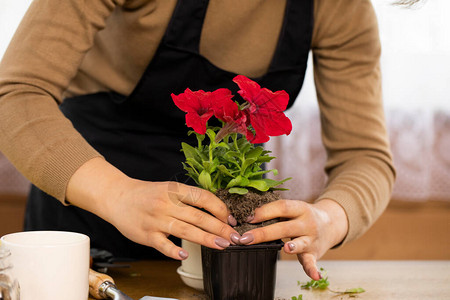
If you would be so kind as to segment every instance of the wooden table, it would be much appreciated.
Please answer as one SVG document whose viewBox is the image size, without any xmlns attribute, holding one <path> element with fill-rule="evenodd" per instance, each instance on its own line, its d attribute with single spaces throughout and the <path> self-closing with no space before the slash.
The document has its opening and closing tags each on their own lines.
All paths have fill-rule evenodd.
<svg viewBox="0 0 450 300">
<path fill-rule="evenodd" d="M 304 300 L 315 299 L 399 299 L 403 300 L 426 299 L 450 299 L 450 261 L 319 261 L 318 266 L 324 268 L 327 272 L 331 289 L 341 291 L 350 288 L 363 287 L 366 291 L 355 298 L 351 298 L 348 294 L 343 296 L 334 294 L 328 291 L 317 291 L 303 290 L 297 285 L 297 281 L 304 282 L 310 280 L 304 273 L 300 265 L 295 261 L 279 261 L 277 272 L 276 298 L 290 300 L 292 296 L 302 294 Z M 171 261 L 142 261 L 131 263 L 132 267 L 127 269 L 110 269 L 108 273 L 115 279 L 118 288 L 134 299 L 139 299 L 146 295 L 176 298 L 181 300 L 200 299 L 206 299 L 204 293 L 185 286 L 176 272 L 179 262 Z"/>
</svg>

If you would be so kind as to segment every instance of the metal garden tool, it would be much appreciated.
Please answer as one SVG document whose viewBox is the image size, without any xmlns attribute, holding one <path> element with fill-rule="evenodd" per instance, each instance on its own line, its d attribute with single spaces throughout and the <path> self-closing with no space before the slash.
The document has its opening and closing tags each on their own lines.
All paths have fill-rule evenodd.
<svg viewBox="0 0 450 300">
<path fill-rule="evenodd" d="M 113 279 L 108 275 L 94 271 L 95 270 L 90 269 L 89 274 L 89 291 L 92 297 L 96 299 L 101 299 L 124 300 L 134 300 L 126 295 L 117 288 L 115 284 Z M 149 296 L 145 296 L 138 300 L 179 300 L 172 298 L 157 297 Z"/>
</svg>

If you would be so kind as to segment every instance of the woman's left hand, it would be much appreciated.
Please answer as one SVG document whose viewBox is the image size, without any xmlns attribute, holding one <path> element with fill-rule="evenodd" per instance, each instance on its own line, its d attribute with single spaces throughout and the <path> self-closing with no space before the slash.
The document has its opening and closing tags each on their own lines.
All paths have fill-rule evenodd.
<svg viewBox="0 0 450 300">
<path fill-rule="evenodd" d="M 291 200 L 278 200 L 256 209 L 254 216 L 250 223 L 257 223 L 276 218 L 280 218 L 284 219 L 283 221 L 264 227 L 251 230 L 243 234 L 240 240 L 241 244 L 255 244 L 285 238 L 291 238 L 291 241 L 284 244 L 284 251 L 289 254 L 297 254 L 299 262 L 301 263 L 306 274 L 314 280 L 319 280 L 321 277 L 316 265 L 316 260 L 326 253 L 330 248 L 340 243 L 346 236 L 348 229 L 348 223 L 346 214 L 343 208 L 336 202 L 332 200 L 324 199 L 316 203 L 310 204 L 303 201 Z"/>
</svg>

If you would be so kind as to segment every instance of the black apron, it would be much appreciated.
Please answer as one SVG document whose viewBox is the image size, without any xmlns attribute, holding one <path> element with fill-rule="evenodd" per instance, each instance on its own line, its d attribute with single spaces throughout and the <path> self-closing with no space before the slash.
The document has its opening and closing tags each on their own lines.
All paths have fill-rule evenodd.
<svg viewBox="0 0 450 300">
<path fill-rule="evenodd" d="M 219 69 L 199 54 L 199 44 L 204 19 L 208 5 L 207 0 L 184 0 L 178 2 L 164 36 L 156 53 L 133 92 L 128 97 L 112 92 L 104 92 L 65 99 L 60 108 L 66 117 L 71 120 L 74 126 L 93 147 L 104 156 L 106 160 L 132 178 L 151 181 L 171 181 L 188 182 L 181 164 L 184 159 L 181 149 L 181 142 L 196 143 L 195 137 L 188 137 L 185 122 L 185 113 L 175 106 L 170 96 L 171 93 L 179 94 L 186 89 L 211 91 L 220 88 L 229 88 L 235 95 L 239 87 L 231 81 L 237 74 Z M 116 257 L 141 258 L 163 258 L 162 254 L 152 248 L 139 245 L 127 239 L 114 227 L 93 214 L 73 206 L 65 207 L 58 201 L 32 185 L 28 200 L 25 221 L 25 230 L 67 230 L 87 234 L 91 239 L 91 247 L 109 251 Z M 289 108 L 292 105 L 300 90 L 303 83 L 311 41 L 313 22 L 313 0 L 288 0 L 283 24 L 276 50 L 267 74 L 259 78 L 252 78 L 262 86 L 274 90 L 286 90 L 290 96 Z M 180 240 L 172 238 L 178 245 Z"/>
</svg>

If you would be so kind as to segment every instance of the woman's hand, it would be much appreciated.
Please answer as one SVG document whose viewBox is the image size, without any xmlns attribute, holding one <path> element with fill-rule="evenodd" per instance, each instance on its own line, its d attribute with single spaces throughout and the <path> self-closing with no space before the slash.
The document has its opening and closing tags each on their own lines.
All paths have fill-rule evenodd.
<svg viewBox="0 0 450 300">
<path fill-rule="evenodd" d="M 342 207 L 335 201 L 325 199 L 313 204 L 309 204 L 303 201 L 291 200 L 279 200 L 265 205 L 255 210 L 255 214 L 250 223 L 257 223 L 276 218 L 281 218 L 286 220 L 265 227 L 254 229 L 243 234 L 240 240 L 240 244 L 253 244 L 285 238 L 291 238 L 291 241 L 284 244 L 284 251 L 289 254 L 297 254 L 299 261 L 302 265 L 306 274 L 314 280 L 319 280 L 321 277 L 316 265 L 316 260 L 320 258 L 328 250 L 332 247 L 340 243 L 346 236 L 348 229 L 347 217 Z"/>
<path fill-rule="evenodd" d="M 232 235 L 234 241 L 240 239 L 238 233 L 227 224 L 237 222 L 230 215 L 224 203 L 211 193 L 205 190 L 175 182 L 149 182 L 131 179 L 101 158 L 95 158 L 84 164 L 70 179 L 66 194 L 70 203 L 92 212 L 115 226 L 121 233 L 134 242 L 152 247 L 173 259 L 186 259 L 189 253 L 173 244 L 167 237 L 173 235 L 211 248 L 222 249 L 229 247 Z M 196 207 L 205 209 L 213 214 L 213 216 L 196 208 Z"/>
</svg>

